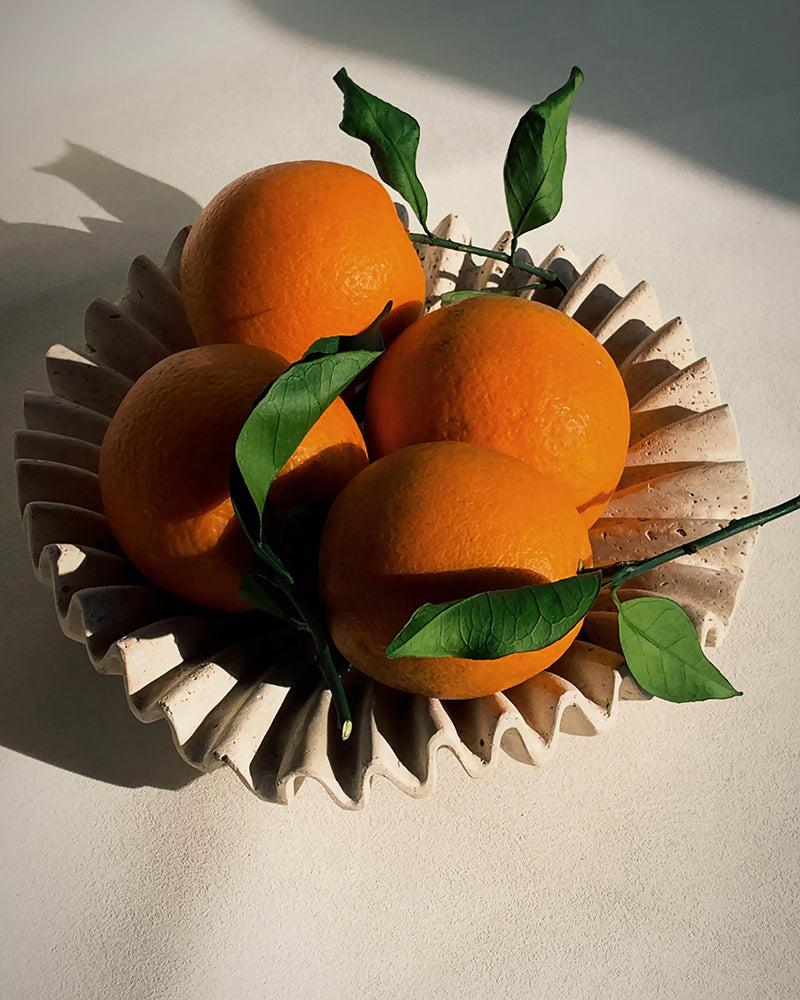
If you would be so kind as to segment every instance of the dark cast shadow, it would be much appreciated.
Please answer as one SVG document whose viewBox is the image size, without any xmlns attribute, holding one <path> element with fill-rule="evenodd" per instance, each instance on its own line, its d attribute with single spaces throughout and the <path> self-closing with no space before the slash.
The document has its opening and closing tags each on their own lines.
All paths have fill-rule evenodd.
<svg viewBox="0 0 800 1000">
<path fill-rule="evenodd" d="M 101 676 L 94 672 L 83 647 L 60 633 L 51 599 L 44 587 L 34 584 L 29 566 L 19 566 L 19 605 L 10 608 L 11 632 L 6 636 L 0 684 L 0 743 L 18 753 L 94 779 L 128 787 L 150 786 L 174 790 L 185 786 L 201 774 L 180 758 L 164 720 L 146 726 L 134 717 L 127 706 L 122 678 Z M 30 580 L 22 579 L 26 570 Z"/>
<path fill-rule="evenodd" d="M 800 129 L 795 109 L 800 72 L 796 41 L 800 34 L 800 5 L 794 0 L 765 0 L 756 7 L 732 0 L 673 0 L 669 3 L 633 0 L 599 3 L 594 0 L 503 0 L 494 4 L 479 0 L 406 0 L 401 4 L 370 0 L 305 0 L 240 0 L 265 18 L 300 33 L 449 76 L 532 103 L 540 100 L 566 80 L 572 64 L 581 66 L 587 80 L 574 102 L 575 114 L 628 130 L 719 173 L 782 198 L 800 200 Z M 422 123 L 422 143 L 435 109 L 405 107 Z M 380 95 L 380 78 L 356 81 Z"/>
<path fill-rule="evenodd" d="M 0 345 L 4 391 L 0 396 L 0 420 L 6 464 L 0 480 L 0 595 L 3 601 L 4 628 L 0 672 L 0 742 L 16 752 L 96 779 L 125 786 L 183 787 L 199 774 L 178 757 L 165 722 L 145 726 L 134 718 L 127 707 L 121 678 L 96 676 L 82 647 L 61 635 L 51 595 L 34 580 L 19 522 L 12 457 L 14 431 L 22 426 L 22 395 L 25 389 L 46 390 L 43 354 L 56 341 L 81 350 L 84 310 L 95 297 L 116 299 L 124 287 L 130 261 L 143 252 L 160 264 L 177 231 L 195 220 L 201 207 L 183 192 L 83 147 L 69 142 L 59 161 L 39 168 L 39 172 L 81 190 L 114 219 L 84 218 L 87 232 L 53 226 L 0 220 Z"/>
</svg>

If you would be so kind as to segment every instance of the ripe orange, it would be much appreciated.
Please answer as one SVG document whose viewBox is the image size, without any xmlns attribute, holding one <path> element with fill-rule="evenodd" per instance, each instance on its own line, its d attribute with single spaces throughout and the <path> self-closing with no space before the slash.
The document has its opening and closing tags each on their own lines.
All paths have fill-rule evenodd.
<svg viewBox="0 0 800 1000">
<path fill-rule="evenodd" d="M 181 261 L 181 289 L 190 326 L 199 343 L 226 342 L 252 343 L 275 351 L 291 361 L 296 361 L 316 338 L 357 334 L 372 322 L 390 299 L 394 307 L 381 326 L 386 342 L 420 315 L 425 296 L 425 278 L 420 262 L 385 188 L 368 174 L 349 166 L 321 161 L 298 161 L 272 165 L 247 174 L 228 185 L 212 199 L 190 230 Z"/>
<path fill-rule="evenodd" d="M 234 513 L 229 493 L 229 475 L 237 436 L 258 394 L 287 367 L 285 360 L 272 352 L 249 345 L 222 345 L 194 348 L 167 357 L 137 380 L 122 402 L 105 435 L 100 454 L 99 481 L 108 524 L 124 552 L 147 578 L 178 596 L 221 610 L 248 610 L 248 606 L 235 595 L 253 555 Z M 269 497 L 281 503 L 328 502 L 367 462 L 365 445 L 355 421 L 341 400 L 335 400 L 307 435 L 275 481 Z"/>
<path fill-rule="evenodd" d="M 512 654 L 494 660 L 413 657 L 387 658 L 385 649 L 419 605 L 459 599 L 489 589 L 514 588 L 573 576 L 581 559 L 589 565 L 591 554 L 586 527 L 559 487 L 527 464 L 493 449 L 467 443 L 439 442 L 408 447 L 394 452 L 369 465 L 348 484 L 333 503 L 323 530 L 319 564 L 320 592 L 327 610 L 330 632 L 337 647 L 358 669 L 388 686 L 431 697 L 458 699 L 482 696 L 513 686 L 547 668 L 566 650 L 580 627 L 543 650 Z"/>
<path fill-rule="evenodd" d="M 402 333 L 378 361 L 367 398 L 366 431 L 371 457 L 378 457 L 413 443 L 438 440 L 465 441 L 489 445 L 529 463 L 561 485 L 589 527 L 600 515 L 618 484 L 626 456 L 630 430 L 629 407 L 623 382 L 610 355 L 581 325 L 559 312 L 540 303 L 503 296 L 471 298 L 425 315 Z"/>
</svg>

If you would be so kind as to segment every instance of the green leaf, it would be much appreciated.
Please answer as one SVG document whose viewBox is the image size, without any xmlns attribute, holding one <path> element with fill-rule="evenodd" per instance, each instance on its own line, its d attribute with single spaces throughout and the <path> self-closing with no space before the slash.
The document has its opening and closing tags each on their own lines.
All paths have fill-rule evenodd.
<svg viewBox="0 0 800 1000">
<path fill-rule="evenodd" d="M 455 303 L 478 296 L 493 295 L 508 295 L 512 293 L 499 291 L 482 289 L 480 290 L 470 289 L 468 290 L 450 291 L 442 294 L 440 299 L 443 306 Z"/>
<path fill-rule="evenodd" d="M 291 573 L 273 550 L 271 546 L 263 541 L 258 541 L 253 546 L 254 554 L 261 560 L 262 564 L 272 571 L 274 582 L 278 585 L 285 583 L 292 586 L 294 581 Z"/>
<path fill-rule="evenodd" d="M 427 232 L 427 197 L 416 171 L 416 157 L 420 133 L 419 123 L 408 114 L 364 90 L 353 82 L 343 68 L 332 78 L 344 95 L 343 117 L 339 127 L 347 134 L 367 143 L 378 173 L 382 180 L 405 199 Z"/>
<path fill-rule="evenodd" d="M 632 599 L 621 603 L 614 592 L 614 599 L 619 609 L 619 634 L 623 652 L 632 675 L 642 688 L 657 697 L 679 703 L 732 697 L 740 694 L 705 656 L 694 626 L 688 616 L 679 605 L 670 599 L 658 597 Z"/>
<path fill-rule="evenodd" d="M 243 425 L 236 442 L 235 463 L 257 516 L 257 524 L 240 509 L 237 497 L 232 493 L 236 513 L 251 541 L 265 545 L 263 516 L 268 492 L 278 473 L 325 410 L 349 383 L 380 355 L 383 345 L 370 349 L 351 349 L 355 338 L 329 338 L 336 344 L 336 353 L 328 353 L 329 345 L 326 340 L 316 341 L 309 353 L 279 376 L 257 402 Z M 262 558 L 267 554 L 259 551 Z"/>
<path fill-rule="evenodd" d="M 385 349 L 381 333 L 381 324 L 384 318 L 390 313 L 393 304 L 391 300 L 386 303 L 380 314 L 360 333 L 350 336 L 338 336 L 319 339 L 313 342 L 305 352 L 302 360 L 309 360 L 315 357 L 363 350 L 381 352 Z"/>
<path fill-rule="evenodd" d="M 318 651 L 317 664 L 332 695 L 340 726 L 340 732 L 342 740 L 347 740 L 352 732 L 352 721 L 349 706 L 340 675 L 335 666 L 331 653 L 330 645 L 326 643 L 322 649 Z"/>
<path fill-rule="evenodd" d="M 583 80 L 583 74 L 579 68 L 573 67 L 568 82 L 539 104 L 532 105 L 521 119 L 511 138 L 504 165 L 504 177 L 506 201 L 514 239 L 552 220 L 561 208 L 563 196 L 563 177 L 566 164 L 566 134 L 569 111 L 573 96 Z"/>
<path fill-rule="evenodd" d="M 474 659 L 493 659 L 513 653 L 540 649 L 560 639 L 582 620 L 594 602 L 601 585 L 600 571 L 541 585 L 480 593 L 462 600 L 435 605 L 427 604 L 421 606 L 387 648 L 387 657 L 416 656 L 433 657 L 456 656 Z"/>
<path fill-rule="evenodd" d="M 285 589 L 293 585 L 294 581 L 290 571 L 269 544 L 261 540 L 263 533 L 262 517 L 255 505 L 238 465 L 234 460 L 230 475 L 230 494 L 234 510 L 240 525 L 246 537 L 259 561 L 259 575 L 268 581 L 271 585 Z M 255 405 L 263 399 L 268 390 L 264 391 Z M 247 597 L 242 598 L 252 604 Z"/>
<path fill-rule="evenodd" d="M 265 509 L 268 492 L 275 478 L 311 428 L 342 390 L 381 354 L 380 322 L 391 307 L 390 302 L 367 329 L 357 336 L 327 338 L 316 341 L 302 359 L 292 365 L 268 386 L 255 403 L 237 438 L 230 477 L 230 494 L 238 520 L 259 561 L 258 570 L 245 575 L 239 593 L 246 602 L 311 633 L 315 645 L 316 662 L 331 692 L 343 739 L 347 739 L 352 729 L 350 713 L 342 683 L 331 656 L 329 637 L 316 595 L 307 595 L 301 581 L 297 582 L 265 536 Z M 283 593 L 297 616 L 287 614 L 271 588 Z"/>
<path fill-rule="evenodd" d="M 250 545 L 254 548 L 258 543 L 261 525 L 259 512 L 255 506 L 235 459 L 231 466 L 229 481 L 229 488 L 233 507 L 240 525 Z M 258 403 L 267 390 L 264 391 L 254 405 Z"/>
<path fill-rule="evenodd" d="M 247 572 L 243 578 L 238 594 L 241 599 L 256 609 L 287 622 L 293 622 L 291 616 L 286 613 L 271 594 L 267 581 L 258 572 Z"/>
<path fill-rule="evenodd" d="M 492 294 L 500 294 L 486 290 L 481 290 L 467 289 L 469 290 L 450 291 L 443 293 L 440 300 L 442 305 L 448 305 L 469 299 L 474 297 Z"/>
<path fill-rule="evenodd" d="M 442 305 L 447 305 L 462 301 L 477 296 L 498 296 L 515 297 L 517 293 L 524 290 L 548 287 L 543 283 L 541 284 L 532 284 L 513 289 L 482 289 L 462 290 L 445 292 L 441 295 L 440 300 Z"/>
</svg>

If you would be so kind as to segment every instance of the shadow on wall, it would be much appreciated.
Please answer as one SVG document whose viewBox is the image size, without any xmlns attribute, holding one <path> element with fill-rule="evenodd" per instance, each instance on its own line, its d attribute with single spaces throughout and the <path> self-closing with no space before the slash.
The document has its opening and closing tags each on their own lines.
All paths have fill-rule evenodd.
<svg viewBox="0 0 800 1000">
<path fill-rule="evenodd" d="M 37 168 L 38 172 L 67 182 L 85 194 L 115 219 L 82 218 L 89 232 L 35 223 L 10 223 L 0 219 L 0 323 L 4 353 L 11 352 L 16 343 L 22 342 L 28 355 L 32 337 L 45 349 L 55 338 L 64 337 L 73 342 L 81 335 L 84 309 L 95 296 L 116 297 L 124 285 L 128 265 L 137 254 L 146 253 L 160 263 L 177 231 L 195 220 L 201 208 L 192 198 L 172 187 L 119 164 L 85 147 L 68 142 L 65 154 L 53 164 Z"/>
<path fill-rule="evenodd" d="M 170 186 L 117 163 L 85 147 L 69 143 L 63 158 L 37 171 L 71 184 L 108 212 L 115 219 L 83 218 L 88 231 L 41 224 L 0 220 L 0 353 L 5 384 L 43 389 L 44 353 L 52 343 L 61 342 L 78 349 L 82 348 L 84 313 L 90 302 L 98 296 L 114 300 L 124 288 L 129 265 L 135 256 L 145 253 L 160 264 L 177 232 L 195 220 L 201 208 L 191 197 Z M 5 427 L 18 425 L 21 400 L 0 393 L 0 419 Z"/>
<path fill-rule="evenodd" d="M 719 0 L 673 0 L 669 3 L 635 0 L 596 3 L 592 0 L 561 0 L 557 3 L 513 0 L 492 4 L 482 0 L 407 0 L 401 5 L 372 0 L 305 0 L 242 0 L 264 16 L 298 32 L 450 75 L 533 104 L 565 81 L 573 63 L 582 67 L 587 79 L 575 102 L 575 113 L 631 131 L 733 179 L 786 199 L 800 201 L 800 128 L 796 114 L 800 69 L 795 46 L 800 33 L 800 5 L 794 0 L 765 0 L 756 7 Z M 435 114 L 435 108 L 405 108 L 424 122 Z M 380 78 L 356 81 L 380 95 Z"/>
<path fill-rule="evenodd" d="M 89 233 L 40 224 L 0 222 L 0 338 L 4 385 L 11 390 L 0 395 L 0 424 L 10 431 L 22 426 L 22 391 L 26 388 L 44 389 L 44 352 L 56 341 L 81 349 L 84 310 L 96 296 L 115 299 L 124 288 L 128 266 L 134 257 L 144 252 L 160 264 L 177 230 L 194 221 L 201 207 L 183 192 L 121 165 L 93 151 L 70 143 L 63 158 L 39 171 L 74 185 L 117 220 L 85 219 Z M 178 757 L 165 722 L 145 727 L 128 712 L 121 678 L 96 676 L 82 647 L 61 635 L 49 592 L 35 582 L 17 520 L 14 475 L 9 468 L 0 479 L 0 555 L 3 565 L 3 666 L 0 675 L 0 743 L 17 752 L 96 779 L 127 786 L 183 787 L 199 774 Z M 6 457 L 11 455 L 11 440 L 2 443 Z"/>
</svg>

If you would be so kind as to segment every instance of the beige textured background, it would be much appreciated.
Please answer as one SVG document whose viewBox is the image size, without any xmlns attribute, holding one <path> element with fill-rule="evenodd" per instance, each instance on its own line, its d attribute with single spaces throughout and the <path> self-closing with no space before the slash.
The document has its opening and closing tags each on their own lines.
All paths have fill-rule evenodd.
<svg viewBox="0 0 800 1000">
<path fill-rule="evenodd" d="M 764 529 L 719 666 L 746 695 L 731 702 L 679 707 L 657 702 L 625 705 L 617 726 L 604 737 L 568 739 L 545 772 L 505 760 L 495 773 L 473 782 L 447 757 L 434 796 L 416 802 L 379 782 L 366 813 L 345 814 L 309 783 L 289 810 L 259 803 L 227 771 L 198 777 L 176 757 L 163 723 L 146 728 L 128 716 L 117 678 L 95 677 L 81 648 L 60 636 L 46 591 L 33 581 L 19 531 L 10 458 L 24 388 L 45 389 L 42 353 L 54 341 L 78 345 L 87 301 L 118 294 L 130 259 L 142 251 L 160 259 L 175 232 L 229 179 L 265 162 L 306 157 L 338 159 L 369 169 L 367 149 L 338 132 L 341 98 L 329 78 L 343 64 L 357 81 L 417 115 L 423 130 L 420 167 L 435 219 L 453 209 L 469 218 L 477 242 L 490 242 L 504 226 L 501 166 L 507 140 L 523 109 L 562 82 L 574 62 L 587 74 L 571 125 L 565 207 L 558 220 L 526 241 L 535 256 L 564 241 L 586 262 L 602 250 L 613 256 L 631 285 L 645 277 L 656 288 L 665 316 L 682 314 L 701 354 L 709 354 L 734 412 L 760 507 L 798 492 L 800 171 L 798 12 L 791 0 L 767 0 L 754 16 L 714 2 L 598 5 L 573 0 L 542 10 L 534 3 L 409 3 L 240 0 L 109 2 L 32 0 L 23 6 L 0 1 L 0 308 L 3 454 L 0 596 L 5 610 L 0 678 L 1 996 L 11 998 L 183 999 L 480 997 L 779 998 L 796 997 L 800 958 L 797 899 L 800 849 L 797 641 L 800 514 Z"/>
</svg>

